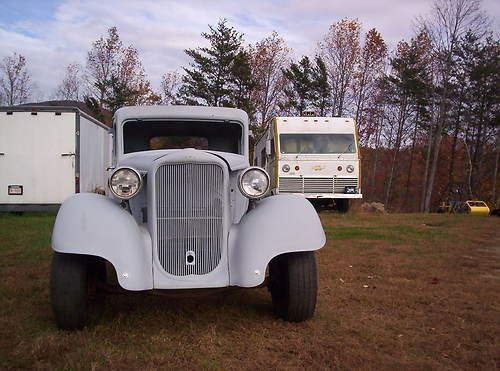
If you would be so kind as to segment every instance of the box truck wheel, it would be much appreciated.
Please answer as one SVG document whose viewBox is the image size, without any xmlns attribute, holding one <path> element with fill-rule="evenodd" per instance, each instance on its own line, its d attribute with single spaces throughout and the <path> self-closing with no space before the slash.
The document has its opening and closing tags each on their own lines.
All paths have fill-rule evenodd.
<svg viewBox="0 0 500 371">
<path fill-rule="evenodd" d="M 317 281 L 316 264 L 314 252 L 296 252 L 278 256 L 271 261 L 269 268 L 270 279 L 269 284 L 269 290 L 271 294 L 275 314 L 287 321 L 294 322 L 299 322 L 304 321 L 312 317 L 315 311 L 317 292 Z"/>
<path fill-rule="evenodd" d="M 349 210 L 349 199 L 336 199 L 334 200 L 335 204 L 335 209 L 340 213 L 347 213 Z"/>
<path fill-rule="evenodd" d="M 52 307 L 57 325 L 60 329 L 69 330 L 81 329 L 86 326 L 97 322 L 101 316 L 104 308 L 104 301 L 105 297 L 102 286 L 106 279 L 106 268 L 104 260 L 97 257 L 91 256 L 72 254 L 65 254 L 55 252 L 52 259 L 50 278 L 50 294 Z"/>
</svg>

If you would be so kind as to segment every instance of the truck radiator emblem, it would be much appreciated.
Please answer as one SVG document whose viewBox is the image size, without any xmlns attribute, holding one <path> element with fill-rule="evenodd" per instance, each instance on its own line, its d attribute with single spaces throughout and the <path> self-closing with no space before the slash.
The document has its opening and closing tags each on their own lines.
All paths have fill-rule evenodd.
<svg viewBox="0 0 500 371">
<path fill-rule="evenodd" d="M 218 164 L 198 164 L 186 163 L 184 164 L 166 164 L 159 167 L 156 173 L 156 224 L 157 230 L 156 243 L 157 256 L 161 265 L 166 272 L 176 276 L 199 275 L 207 274 L 216 268 L 220 261 L 223 247 L 224 217 L 224 175 L 223 170 Z"/>
</svg>

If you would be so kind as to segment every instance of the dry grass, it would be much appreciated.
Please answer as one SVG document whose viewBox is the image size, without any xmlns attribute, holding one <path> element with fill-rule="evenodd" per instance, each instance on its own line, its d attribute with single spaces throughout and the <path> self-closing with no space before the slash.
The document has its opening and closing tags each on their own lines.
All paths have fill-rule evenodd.
<svg viewBox="0 0 500 371">
<path fill-rule="evenodd" d="M 347 369 L 498 369 L 500 365 L 500 218 L 444 215 L 338 215 L 325 213 L 321 215 L 328 237 L 328 245 L 317 254 L 320 285 L 318 308 L 315 317 L 306 323 L 288 324 L 271 315 L 271 301 L 266 289 L 215 290 L 194 296 L 116 295 L 109 297 L 105 316 L 101 324 L 81 332 L 67 333 L 55 330 L 48 295 L 48 278 L 50 233 L 53 215 L 0 216 L 0 369 L 32 368 L 41 369 L 146 369 L 169 368 L 210 369 L 270 368 Z"/>
</svg>

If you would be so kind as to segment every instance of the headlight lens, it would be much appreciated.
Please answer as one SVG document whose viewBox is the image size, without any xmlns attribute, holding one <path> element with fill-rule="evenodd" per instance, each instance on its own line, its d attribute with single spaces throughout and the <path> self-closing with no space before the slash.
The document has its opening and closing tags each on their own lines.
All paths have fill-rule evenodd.
<svg viewBox="0 0 500 371">
<path fill-rule="evenodd" d="M 284 164 L 282 167 L 282 171 L 285 172 L 289 172 L 290 168 L 291 167 L 287 164 Z"/>
<path fill-rule="evenodd" d="M 240 190 L 245 196 L 249 198 L 256 199 L 263 197 L 268 191 L 270 186 L 270 181 L 269 176 L 266 171 L 261 168 L 257 167 L 250 167 L 243 172 L 240 176 L 239 186 Z"/>
<path fill-rule="evenodd" d="M 109 183 L 109 187 L 112 193 L 117 197 L 121 199 L 129 199 L 133 197 L 137 194 L 140 189 L 141 185 L 141 177 L 139 173 L 135 170 L 131 168 L 120 168 L 116 169 L 110 178 Z"/>
<path fill-rule="evenodd" d="M 354 166 L 352 165 L 348 165 L 346 169 L 348 171 L 346 172 L 352 173 L 354 170 Z"/>
</svg>

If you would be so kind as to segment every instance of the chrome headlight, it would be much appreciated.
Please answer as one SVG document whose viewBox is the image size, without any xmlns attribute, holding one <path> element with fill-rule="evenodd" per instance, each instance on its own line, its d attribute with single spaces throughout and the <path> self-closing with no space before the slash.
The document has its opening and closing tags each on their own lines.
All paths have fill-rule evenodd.
<svg viewBox="0 0 500 371">
<path fill-rule="evenodd" d="M 265 170 L 261 168 L 257 167 L 249 167 L 241 173 L 239 180 L 239 187 L 241 192 L 247 197 L 253 199 L 257 199 L 261 198 L 268 192 L 270 185 L 270 180 L 269 176 Z"/>
<path fill-rule="evenodd" d="M 285 172 L 289 172 L 290 170 L 290 166 L 288 164 L 284 164 L 282 167 L 282 171 Z"/>
<path fill-rule="evenodd" d="M 348 173 L 352 173 L 354 170 L 354 166 L 352 165 L 348 165 L 346 169 Z"/>
<path fill-rule="evenodd" d="M 121 199 L 129 199 L 135 196 L 139 191 L 141 187 L 142 183 L 140 174 L 136 170 L 131 168 L 123 167 L 115 170 L 109 180 L 109 187 L 112 193 L 117 197 Z"/>
</svg>

